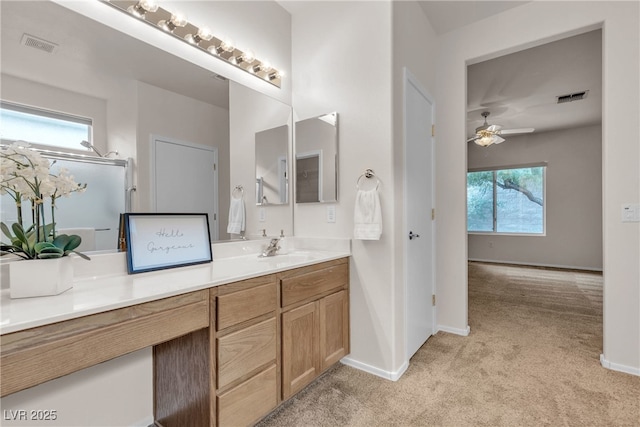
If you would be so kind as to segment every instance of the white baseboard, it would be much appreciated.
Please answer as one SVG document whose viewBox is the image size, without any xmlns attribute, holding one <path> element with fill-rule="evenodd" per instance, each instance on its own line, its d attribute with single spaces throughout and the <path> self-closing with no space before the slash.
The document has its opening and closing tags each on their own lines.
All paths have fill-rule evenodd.
<svg viewBox="0 0 640 427">
<path fill-rule="evenodd" d="M 603 272 L 603 268 L 596 268 L 580 266 L 576 266 L 562 265 L 542 263 L 522 262 L 511 261 L 493 260 L 487 259 L 469 258 L 468 261 L 475 262 L 482 262 L 498 264 L 506 264 L 526 266 L 541 267 L 556 268 L 561 269 L 578 270 L 598 272 Z"/>
<path fill-rule="evenodd" d="M 386 371 L 378 368 L 358 361 L 348 357 L 343 358 L 340 362 L 346 365 L 363 371 L 391 381 L 397 381 L 404 373 L 408 368 L 408 362 L 404 362 L 400 369 L 394 372 L 392 371 Z"/>
<path fill-rule="evenodd" d="M 640 368 L 632 367 L 611 362 L 605 359 L 603 353 L 600 356 L 600 362 L 603 367 L 612 370 L 629 374 L 637 376 L 640 376 Z"/>
<path fill-rule="evenodd" d="M 441 331 L 458 335 L 464 336 L 468 336 L 470 333 L 470 326 L 467 326 L 466 329 L 453 328 L 448 326 L 442 325 L 437 325 L 437 331 Z"/>
</svg>

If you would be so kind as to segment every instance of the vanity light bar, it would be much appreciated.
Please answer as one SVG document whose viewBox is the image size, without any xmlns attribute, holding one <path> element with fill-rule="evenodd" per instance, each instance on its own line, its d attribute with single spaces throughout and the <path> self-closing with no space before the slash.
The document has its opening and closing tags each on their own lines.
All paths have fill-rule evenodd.
<svg viewBox="0 0 640 427">
<path fill-rule="evenodd" d="M 284 75 L 282 71 L 275 69 L 266 61 L 258 60 L 253 52 L 249 50 L 241 50 L 234 46 L 233 41 L 220 39 L 214 36 L 207 27 L 198 27 L 189 22 L 184 16 L 177 13 L 173 13 L 157 5 L 156 0 L 139 0 L 135 1 L 119 0 L 99 0 L 108 4 L 134 18 L 142 21 L 157 29 L 175 37 L 187 44 L 268 82 L 279 88 Z"/>
</svg>

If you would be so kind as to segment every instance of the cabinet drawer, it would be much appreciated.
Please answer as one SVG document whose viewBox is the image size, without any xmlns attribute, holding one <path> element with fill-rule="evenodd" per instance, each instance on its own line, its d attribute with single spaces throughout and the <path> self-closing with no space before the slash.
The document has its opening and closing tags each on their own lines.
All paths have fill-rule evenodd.
<svg viewBox="0 0 640 427">
<path fill-rule="evenodd" d="M 218 374 L 217 378 L 218 388 L 222 388 L 270 362 L 275 362 L 277 346 L 276 331 L 276 319 L 272 318 L 265 321 L 225 336 L 218 338 Z"/>
<path fill-rule="evenodd" d="M 277 404 L 277 377 L 276 364 L 272 366 L 218 397 L 217 401 L 218 411 L 218 427 L 232 426 L 237 427 L 251 425 L 270 412 Z"/>
<path fill-rule="evenodd" d="M 333 265 L 313 271 L 303 272 L 300 274 L 281 278 L 281 292 L 282 306 L 285 307 L 298 302 L 312 299 L 334 289 L 338 289 L 346 286 L 349 278 L 348 263 L 340 263 L 342 264 Z"/>
<path fill-rule="evenodd" d="M 249 288 L 226 294 L 219 295 L 217 301 L 217 316 L 216 329 L 220 330 L 260 316 L 267 313 L 275 311 L 277 304 L 277 292 L 276 283 L 273 276 L 269 276 L 270 280 L 266 281 L 263 279 L 260 284 Z"/>
</svg>

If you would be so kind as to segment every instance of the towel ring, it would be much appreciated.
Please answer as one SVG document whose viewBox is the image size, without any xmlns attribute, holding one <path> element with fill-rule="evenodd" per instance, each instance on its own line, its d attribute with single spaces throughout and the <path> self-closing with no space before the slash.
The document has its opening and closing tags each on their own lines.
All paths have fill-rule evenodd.
<svg viewBox="0 0 640 427">
<path fill-rule="evenodd" d="M 232 196 L 236 196 L 236 198 L 243 198 L 244 196 L 244 190 L 242 185 L 236 185 L 232 191 Z"/>
<path fill-rule="evenodd" d="M 376 177 L 375 172 L 371 169 L 366 169 L 358 178 L 356 182 L 356 188 L 360 190 L 360 183 L 363 178 L 369 179 L 374 178 L 376 178 L 376 185 L 375 189 L 377 190 L 379 186 L 380 182 L 380 180 Z"/>
</svg>

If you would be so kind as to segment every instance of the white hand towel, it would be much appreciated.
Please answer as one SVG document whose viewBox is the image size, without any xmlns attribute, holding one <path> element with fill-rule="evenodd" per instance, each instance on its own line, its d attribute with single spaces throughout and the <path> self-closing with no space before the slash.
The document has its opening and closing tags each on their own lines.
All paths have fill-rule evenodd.
<svg viewBox="0 0 640 427">
<path fill-rule="evenodd" d="M 243 198 L 234 198 L 232 195 L 230 202 L 229 216 L 229 220 L 227 229 L 227 233 L 238 234 L 245 230 L 245 207 Z"/>
<path fill-rule="evenodd" d="M 379 196 L 376 188 L 369 190 L 358 190 L 356 196 L 354 215 L 354 239 L 365 240 L 379 240 L 382 232 L 382 220 Z"/>
</svg>

